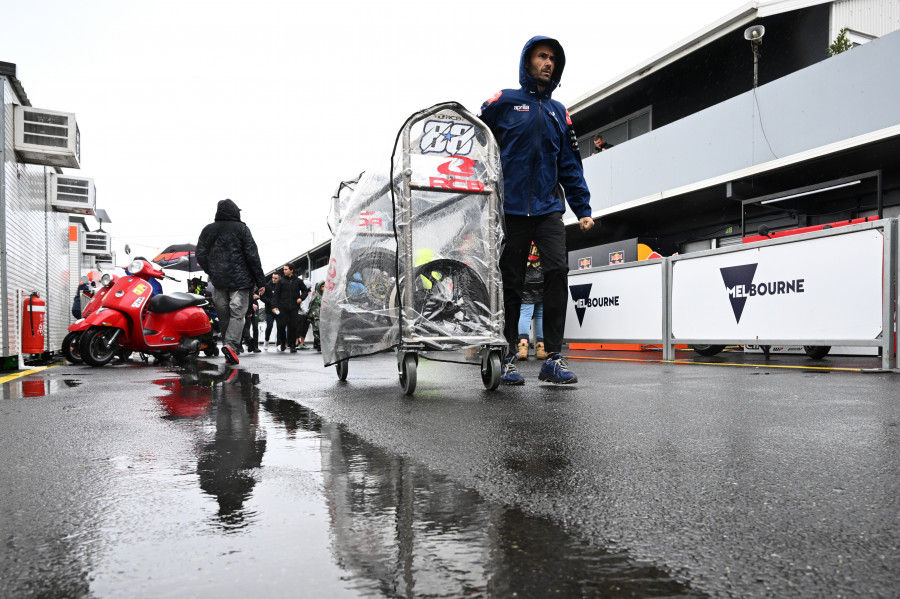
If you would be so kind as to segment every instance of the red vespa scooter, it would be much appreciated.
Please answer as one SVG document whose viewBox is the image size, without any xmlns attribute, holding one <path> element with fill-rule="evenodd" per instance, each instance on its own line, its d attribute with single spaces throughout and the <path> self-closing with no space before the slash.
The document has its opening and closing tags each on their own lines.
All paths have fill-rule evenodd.
<svg viewBox="0 0 900 599">
<path fill-rule="evenodd" d="M 82 310 L 82 318 L 78 320 L 67 328 L 68 332 L 63 341 L 61 349 L 63 355 L 71 364 L 81 364 L 83 361 L 81 357 L 80 344 L 82 333 L 90 327 L 85 320 L 101 306 L 103 299 L 118 279 L 117 275 L 107 273 L 102 276 L 100 281 L 101 285 L 92 298 Z"/>
<path fill-rule="evenodd" d="M 207 302 L 201 295 L 179 292 L 164 294 L 154 294 L 153 279 L 171 278 L 145 260 L 137 259 L 127 268 L 129 275 L 119 277 L 104 297 L 102 305 L 85 320 L 88 328 L 82 335 L 80 341 L 81 356 L 85 363 L 98 367 L 109 363 L 120 349 L 135 351 L 161 358 L 170 355 L 179 361 L 197 353 L 211 341 L 211 327 L 208 317 L 202 308 Z"/>
</svg>

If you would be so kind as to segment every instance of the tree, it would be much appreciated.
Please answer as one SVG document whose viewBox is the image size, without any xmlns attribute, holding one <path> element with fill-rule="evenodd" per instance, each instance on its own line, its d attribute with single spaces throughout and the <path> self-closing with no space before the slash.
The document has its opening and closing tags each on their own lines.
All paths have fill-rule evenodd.
<svg viewBox="0 0 900 599">
<path fill-rule="evenodd" d="M 852 49 L 853 45 L 847 37 L 848 28 L 844 27 L 840 31 L 834 42 L 829 47 L 828 51 L 829 57 L 834 56 L 838 54 Z"/>
</svg>

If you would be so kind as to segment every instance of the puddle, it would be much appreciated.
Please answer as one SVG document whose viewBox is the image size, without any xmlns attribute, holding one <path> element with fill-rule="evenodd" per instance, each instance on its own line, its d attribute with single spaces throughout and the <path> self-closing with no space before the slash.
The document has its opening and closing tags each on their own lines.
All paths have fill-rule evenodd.
<svg viewBox="0 0 900 599">
<path fill-rule="evenodd" d="M 702 597 L 653 566 L 637 563 L 623 554 L 587 545 L 553 522 L 485 501 L 476 493 L 404 457 L 392 455 L 338 426 L 327 422 L 302 405 L 257 391 L 258 376 L 242 370 L 185 372 L 181 378 L 155 381 L 166 393 L 158 399 L 166 420 L 207 432 L 198 448 L 196 465 L 200 491 L 216 501 L 215 527 L 222 535 L 255 534 L 277 522 L 290 526 L 302 517 L 303 508 L 267 488 L 274 480 L 266 470 L 288 469 L 302 479 L 315 471 L 319 500 L 325 503 L 318 523 L 328 527 L 329 550 L 337 576 L 321 583 L 359 596 L 512 597 L 576 596 L 583 597 Z M 284 548 L 258 546 L 249 542 L 241 551 L 257 555 L 259 564 L 265 564 Z M 313 549 L 294 546 L 292 558 L 302 561 Z M 293 482 L 280 480 L 278 484 L 290 488 Z M 302 526 L 296 532 L 298 539 L 304 535 Z"/>
<path fill-rule="evenodd" d="M 338 427 L 324 423 L 322 450 L 326 495 L 334 520 L 334 551 L 341 563 L 354 572 L 353 587 L 374 598 L 387 588 L 398 596 L 477 597 L 700 597 L 653 566 L 636 563 L 621 553 L 612 553 L 584 543 L 553 522 L 483 500 L 478 494 L 403 457 L 391 455 Z"/>
<path fill-rule="evenodd" d="M 42 397 L 51 395 L 67 388 L 79 386 L 82 382 L 72 379 L 66 379 L 62 380 L 54 379 L 36 379 L 27 377 L 23 377 L 2 384 L 2 399 L 16 399 Z"/>
<path fill-rule="evenodd" d="M 45 532 L 36 536 L 35 525 L 21 524 L 11 532 L 6 545 L 17 557 L 17 577 L 0 581 L 0 590 L 50 596 L 133 596 L 137 588 L 141 596 L 206 596 L 243 598 L 248 596 L 375 597 L 705 597 L 656 567 L 630 559 L 627 554 L 589 545 L 562 525 L 482 498 L 479 494 L 409 458 L 386 451 L 296 403 L 259 391 L 259 376 L 240 369 L 200 364 L 199 370 L 180 371 L 154 381 L 156 393 L 123 406 L 124 429 L 107 432 L 97 446 L 79 445 L 84 455 L 73 462 L 83 469 L 53 491 L 66 499 L 62 512 L 57 499 L 37 508 L 32 517 Z M 37 539 L 52 539 L 29 550 L 21 547 Z M 517 461 L 511 468 L 527 471 L 535 465 Z M 73 451 L 61 437 L 63 451 Z"/>
</svg>

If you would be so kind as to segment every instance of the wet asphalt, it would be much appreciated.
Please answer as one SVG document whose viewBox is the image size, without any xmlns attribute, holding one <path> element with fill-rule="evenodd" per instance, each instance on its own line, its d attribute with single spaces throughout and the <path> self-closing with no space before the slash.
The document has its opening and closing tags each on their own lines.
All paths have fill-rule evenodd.
<svg viewBox="0 0 900 599">
<path fill-rule="evenodd" d="M 527 385 L 487 392 L 474 366 L 420 360 L 416 395 L 402 394 L 392 353 L 352 361 L 344 383 L 314 352 L 269 352 L 243 356 L 238 368 L 227 367 L 222 358 L 204 358 L 187 367 L 134 363 L 95 368 L 62 364 L 2 383 L 0 406 L 0 541 L 0 596 L 5 597 L 806 597 L 900 597 L 900 374 L 863 372 L 881 365 L 878 358 L 830 356 L 820 362 L 798 355 L 749 356 L 731 351 L 708 359 L 679 351 L 677 363 L 661 363 L 658 352 L 575 352 L 570 364 L 581 380 L 575 387 L 540 384 L 535 361 L 520 363 Z"/>
</svg>

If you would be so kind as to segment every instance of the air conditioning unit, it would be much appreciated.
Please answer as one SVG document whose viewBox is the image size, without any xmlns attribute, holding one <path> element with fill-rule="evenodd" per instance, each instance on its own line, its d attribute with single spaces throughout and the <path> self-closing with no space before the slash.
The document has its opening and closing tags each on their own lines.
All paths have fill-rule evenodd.
<svg viewBox="0 0 900 599">
<path fill-rule="evenodd" d="M 80 168 L 80 134 L 74 114 L 33 108 L 27 106 L 15 105 L 15 149 L 22 162 L 50 166 Z"/>
<path fill-rule="evenodd" d="M 60 174 L 51 173 L 51 205 L 59 211 L 94 216 L 96 204 L 96 191 L 93 179 Z"/>
<path fill-rule="evenodd" d="M 107 256 L 111 256 L 111 236 L 107 233 L 100 230 L 95 232 L 85 232 L 82 236 L 83 242 L 82 253 L 94 255 Z"/>
</svg>

